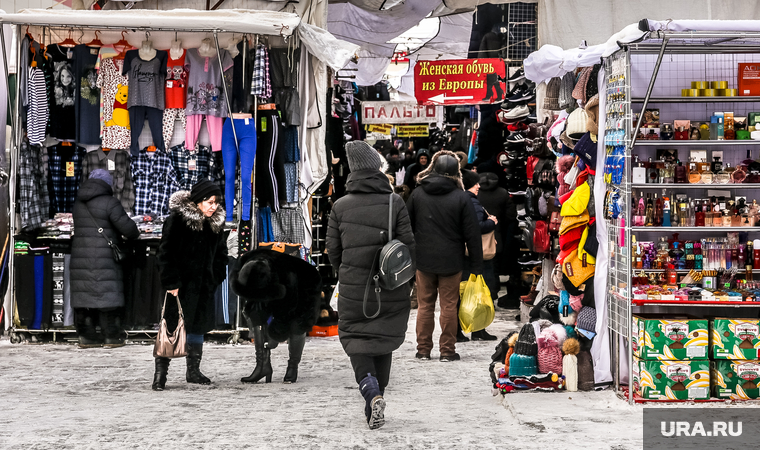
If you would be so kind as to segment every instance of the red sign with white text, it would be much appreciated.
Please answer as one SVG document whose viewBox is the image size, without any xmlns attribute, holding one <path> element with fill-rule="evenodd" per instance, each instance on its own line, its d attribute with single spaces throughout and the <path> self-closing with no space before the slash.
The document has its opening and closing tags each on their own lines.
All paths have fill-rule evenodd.
<svg viewBox="0 0 760 450">
<path fill-rule="evenodd" d="M 419 104 L 451 105 L 460 104 L 466 105 L 499 103 L 504 100 L 507 89 L 506 68 L 502 59 L 494 58 L 484 59 L 450 60 L 432 61 L 417 61 L 415 68 L 415 95 Z"/>
</svg>

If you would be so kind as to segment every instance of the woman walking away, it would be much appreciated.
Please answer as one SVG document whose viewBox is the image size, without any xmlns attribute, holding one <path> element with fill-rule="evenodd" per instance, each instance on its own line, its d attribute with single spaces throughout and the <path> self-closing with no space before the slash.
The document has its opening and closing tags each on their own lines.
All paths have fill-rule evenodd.
<svg viewBox="0 0 760 450">
<path fill-rule="evenodd" d="M 119 242 L 122 234 L 129 239 L 136 239 L 140 235 L 136 225 L 128 216 L 119 202 L 113 195 L 112 178 L 108 171 L 103 169 L 97 169 L 92 171 L 88 179 L 80 187 L 72 210 L 75 232 L 72 241 L 72 252 L 70 265 L 71 293 L 71 303 L 74 308 L 80 348 L 101 347 L 119 347 L 124 345 L 117 309 L 124 306 L 123 272 L 120 264 L 115 261 L 108 241 Z M 100 322 L 102 338 L 96 333 L 96 322 Z"/>
<path fill-rule="evenodd" d="M 215 324 L 214 292 L 226 277 L 227 249 L 223 231 L 225 211 L 219 204 L 221 190 L 217 185 L 205 179 L 193 186 L 191 191 L 178 191 L 171 196 L 169 204 L 171 213 L 164 223 L 162 237 L 157 257 L 162 285 L 170 295 L 178 297 L 182 305 L 187 336 L 187 361 L 186 382 L 191 383 L 208 384 L 212 381 L 200 372 L 204 334 L 212 330 Z M 164 390 L 170 359 L 158 356 L 155 361 L 155 373 L 152 388 L 156 390 Z M 179 313 L 175 301 L 167 301 L 165 312 L 168 330 L 176 329 Z"/>
<path fill-rule="evenodd" d="M 401 198 L 394 193 L 391 198 L 392 189 L 381 169 L 383 162 L 379 154 L 364 141 L 346 143 L 347 158 L 350 171 L 346 186 L 347 195 L 336 202 L 332 208 L 327 235 L 327 250 L 332 265 L 338 269 L 339 289 L 339 335 L 341 343 L 353 366 L 356 381 L 365 400 L 365 416 L 370 429 L 376 429 L 384 424 L 384 391 L 389 382 L 392 354 L 404 341 L 410 309 L 409 283 L 393 291 L 381 290 L 379 302 L 375 300 L 374 291 L 370 292 L 371 300 L 364 308 L 365 289 L 379 250 L 390 240 L 397 239 L 406 245 L 414 259 L 414 239 L 407 211 Z M 393 236 L 388 236 L 389 199 L 393 200 Z M 377 317 L 368 318 L 377 311 Z"/>
<path fill-rule="evenodd" d="M 495 230 L 499 220 L 494 216 L 488 213 L 481 204 L 478 198 L 478 194 L 480 189 L 480 176 L 476 173 L 470 170 L 462 169 L 462 176 L 464 187 L 472 203 L 475 210 L 481 234 L 484 235 Z M 483 260 L 483 275 L 487 284 L 493 285 L 493 281 L 494 273 L 492 260 Z M 473 341 L 486 340 L 496 340 L 497 337 L 488 333 L 485 329 L 472 332 L 471 337 Z M 469 261 L 465 259 L 461 281 L 467 281 L 471 273 L 469 269 Z M 468 340 L 462 332 L 460 323 L 458 321 L 458 327 L 457 342 L 465 342 Z M 458 305 L 458 310 L 462 300 Z"/>
</svg>

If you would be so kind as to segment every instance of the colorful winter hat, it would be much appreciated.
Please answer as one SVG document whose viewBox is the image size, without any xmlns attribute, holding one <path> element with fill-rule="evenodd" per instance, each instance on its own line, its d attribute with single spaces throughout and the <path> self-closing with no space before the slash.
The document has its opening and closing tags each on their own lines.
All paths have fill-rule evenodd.
<svg viewBox="0 0 760 450">
<path fill-rule="evenodd" d="M 595 264 L 596 260 L 595 256 L 588 253 L 585 249 L 585 245 L 589 237 L 590 229 L 589 225 L 584 228 L 578 247 L 578 257 L 582 260 L 585 258 L 586 261 L 591 264 Z M 595 239 L 595 236 L 592 237 Z"/>
<path fill-rule="evenodd" d="M 589 339 L 593 338 L 595 334 L 596 324 L 596 313 L 595 309 L 588 306 L 583 306 L 579 312 L 576 324 L 576 328 L 578 331 Z"/>
<path fill-rule="evenodd" d="M 509 366 L 509 374 L 510 378 L 519 377 L 525 377 L 534 375 L 538 373 L 537 360 L 537 356 L 532 356 L 515 353 L 510 357 Z"/>
<path fill-rule="evenodd" d="M 566 291 L 560 291 L 560 302 L 559 307 L 560 321 L 565 325 L 575 325 L 577 318 L 577 313 L 570 305 L 570 294 Z"/>
<path fill-rule="evenodd" d="M 557 77 L 550 79 L 546 89 L 543 106 L 543 110 L 553 111 L 560 110 L 559 101 L 559 92 L 561 83 L 561 79 Z"/>
<path fill-rule="evenodd" d="M 576 216 L 567 216 L 563 217 L 560 226 L 559 234 L 561 235 L 575 228 L 582 227 L 587 224 L 590 218 L 588 213 L 589 212 L 585 211 L 581 214 Z"/>
<path fill-rule="evenodd" d="M 570 392 L 578 391 L 578 364 L 577 355 L 580 350 L 580 344 L 575 338 L 569 338 L 562 344 L 562 350 L 564 354 L 562 365 L 563 374 L 565 377 L 565 382 L 566 390 Z"/>
<path fill-rule="evenodd" d="M 581 310 L 583 306 L 582 303 L 584 296 L 582 293 L 579 295 L 570 295 L 569 303 L 571 308 L 575 311 L 577 312 Z"/>
<path fill-rule="evenodd" d="M 537 355 L 538 350 L 535 331 L 533 324 L 530 323 L 524 324 L 520 331 L 517 342 L 515 345 L 515 354 L 533 356 Z"/>
<path fill-rule="evenodd" d="M 587 114 L 587 120 L 586 127 L 588 132 L 597 136 L 598 132 L 599 102 L 599 98 L 598 93 L 589 99 L 584 109 L 586 110 Z"/>
<path fill-rule="evenodd" d="M 567 276 L 569 280 L 575 287 L 579 287 L 583 284 L 590 278 L 594 276 L 595 270 L 595 265 L 583 260 L 579 258 L 577 252 L 571 252 L 562 262 L 563 273 Z"/>
<path fill-rule="evenodd" d="M 537 357 L 539 373 L 543 374 L 550 373 L 562 374 L 562 354 L 559 347 L 558 339 L 554 331 L 550 327 L 541 333 L 537 340 L 539 348 Z"/>
<path fill-rule="evenodd" d="M 583 184 L 579 185 L 565 201 L 561 200 L 562 206 L 560 215 L 564 217 L 571 216 L 579 216 L 587 209 L 591 193 L 589 184 L 584 182 Z"/>
</svg>

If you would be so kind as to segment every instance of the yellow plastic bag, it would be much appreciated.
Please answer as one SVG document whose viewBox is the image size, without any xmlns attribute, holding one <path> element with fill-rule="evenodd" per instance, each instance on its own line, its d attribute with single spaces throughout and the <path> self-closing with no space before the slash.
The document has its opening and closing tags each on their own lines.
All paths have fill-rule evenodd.
<svg viewBox="0 0 760 450">
<path fill-rule="evenodd" d="M 461 325 L 462 331 L 466 333 L 483 330 L 493 322 L 495 315 L 494 307 L 490 291 L 484 280 L 483 276 L 471 274 L 468 280 L 460 283 L 460 290 L 461 304 L 459 310 L 459 320 Z"/>
</svg>

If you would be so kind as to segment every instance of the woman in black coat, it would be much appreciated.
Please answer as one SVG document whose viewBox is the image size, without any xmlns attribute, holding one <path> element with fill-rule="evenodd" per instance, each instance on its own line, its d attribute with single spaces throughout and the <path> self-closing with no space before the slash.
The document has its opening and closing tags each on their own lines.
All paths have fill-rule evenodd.
<svg viewBox="0 0 760 450">
<path fill-rule="evenodd" d="M 410 287 L 406 285 L 393 291 L 381 290 L 379 306 L 374 299 L 374 288 L 370 289 L 371 299 L 368 303 L 367 314 L 372 315 L 379 307 L 379 315 L 371 319 L 364 314 L 363 305 L 366 286 L 379 249 L 387 242 L 389 200 L 393 191 L 382 170 L 383 160 L 375 150 L 363 141 L 355 141 L 346 145 L 348 163 L 351 170 L 346 187 L 347 195 L 336 202 L 332 208 L 327 235 L 327 250 L 332 266 L 338 269 L 339 289 L 338 309 L 339 315 L 339 337 L 345 351 L 350 358 L 362 394 L 365 399 L 365 415 L 371 429 L 383 426 L 385 401 L 382 396 L 389 381 L 392 354 L 404 341 L 410 310 Z M 403 201 L 398 195 L 392 194 L 394 218 L 392 239 L 397 239 L 408 246 L 414 259 L 414 239 L 408 214 Z"/>
<path fill-rule="evenodd" d="M 495 231 L 498 223 L 498 218 L 485 210 L 478 198 L 480 187 L 480 176 L 476 173 L 472 171 L 462 169 L 462 177 L 464 186 L 475 210 L 481 234 L 482 235 Z M 493 286 L 495 277 L 493 267 L 493 260 L 483 260 L 483 275 L 487 285 Z M 496 340 L 497 337 L 488 333 L 485 329 L 471 333 L 472 341 L 485 340 Z M 457 342 L 467 342 L 469 340 L 462 332 L 460 323 L 457 335 Z M 462 281 L 467 281 L 471 273 L 467 264 L 462 273 Z"/>
<path fill-rule="evenodd" d="M 162 286 L 167 290 L 167 294 L 178 297 L 182 306 L 187 337 L 187 366 L 186 379 L 188 383 L 209 384 L 210 380 L 200 372 L 204 334 L 212 330 L 215 324 L 215 310 L 214 295 L 216 288 L 226 279 L 227 248 L 223 230 L 225 219 L 225 211 L 219 203 L 221 191 L 217 185 L 206 179 L 193 186 L 192 191 L 178 191 L 171 196 L 169 203 L 171 213 L 164 223 L 161 242 L 158 251 L 157 258 Z M 169 358 L 156 357 L 156 367 L 152 389 L 164 390 L 169 363 Z M 170 297 L 166 303 L 165 316 L 169 330 L 174 330 L 178 320 L 178 308 L 174 299 Z"/>
<path fill-rule="evenodd" d="M 140 235 L 136 225 L 128 216 L 119 202 L 113 195 L 112 178 L 107 170 L 99 169 L 92 172 L 87 180 L 80 186 L 73 208 L 74 231 L 70 267 L 71 293 L 71 304 L 75 311 L 80 348 L 86 348 L 103 346 L 110 347 L 118 347 L 124 345 L 118 320 L 118 308 L 124 307 L 124 294 L 123 271 L 121 265 L 114 260 L 112 251 L 104 235 L 113 242 L 120 242 L 122 234 L 128 239 L 136 239 Z M 98 336 L 96 329 L 97 320 L 99 320 L 103 337 Z M 102 228 L 102 235 L 97 231 Z"/>
</svg>

